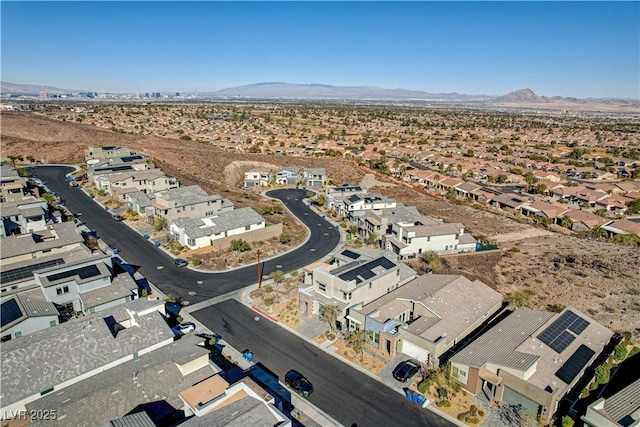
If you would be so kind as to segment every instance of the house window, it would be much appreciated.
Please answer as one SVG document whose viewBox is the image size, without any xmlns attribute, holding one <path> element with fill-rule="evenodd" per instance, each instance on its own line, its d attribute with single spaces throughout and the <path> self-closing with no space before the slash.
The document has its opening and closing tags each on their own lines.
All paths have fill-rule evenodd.
<svg viewBox="0 0 640 427">
<path fill-rule="evenodd" d="M 16 331 L 14 335 L 15 335 L 15 338 L 21 337 L 22 335 L 21 331 Z"/>
<path fill-rule="evenodd" d="M 68 286 L 62 286 L 64 287 L 60 287 L 56 288 L 56 291 L 57 295 L 62 295 L 70 292 Z"/>
<path fill-rule="evenodd" d="M 403 312 L 402 314 L 398 316 L 398 320 L 402 322 L 404 322 L 406 317 L 406 312 Z"/>
<path fill-rule="evenodd" d="M 352 293 L 347 293 L 343 292 L 343 299 L 347 301 L 350 301 L 352 298 Z"/>
<path fill-rule="evenodd" d="M 459 375 L 459 370 L 455 365 L 452 370 L 453 375 L 454 377 L 458 377 Z"/>
<path fill-rule="evenodd" d="M 195 239 L 189 238 L 188 241 L 188 245 L 191 246 L 195 246 Z"/>
<path fill-rule="evenodd" d="M 318 282 L 318 287 L 320 291 L 325 292 L 326 290 L 326 284 L 325 284 Z"/>
<path fill-rule="evenodd" d="M 191 211 L 194 211 L 195 209 L 195 205 L 191 205 L 190 207 Z"/>
<path fill-rule="evenodd" d="M 50 323 L 50 327 L 56 326 L 57 323 L 56 320 L 51 320 Z"/>
<path fill-rule="evenodd" d="M 245 231 L 249 231 L 251 227 L 252 226 L 249 225 L 245 226 Z"/>
<path fill-rule="evenodd" d="M 214 214 L 213 211 L 208 211 L 210 212 L 205 212 L 205 216 L 212 216 Z"/>
</svg>

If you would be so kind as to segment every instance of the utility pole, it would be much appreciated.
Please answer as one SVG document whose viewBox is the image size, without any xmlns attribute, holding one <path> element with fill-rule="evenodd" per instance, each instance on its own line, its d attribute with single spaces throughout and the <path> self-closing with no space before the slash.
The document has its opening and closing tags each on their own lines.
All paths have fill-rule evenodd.
<svg viewBox="0 0 640 427">
<path fill-rule="evenodd" d="M 258 280 L 258 287 L 260 290 L 261 286 L 262 276 L 260 260 L 260 251 L 258 248 L 257 253 L 257 262 Z"/>
</svg>

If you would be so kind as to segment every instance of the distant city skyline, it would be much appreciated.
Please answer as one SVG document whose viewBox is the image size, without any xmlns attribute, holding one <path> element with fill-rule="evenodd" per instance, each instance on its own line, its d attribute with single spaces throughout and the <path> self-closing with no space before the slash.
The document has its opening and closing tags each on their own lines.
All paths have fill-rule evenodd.
<svg viewBox="0 0 640 427">
<path fill-rule="evenodd" d="M 3 1 L 1 17 L 1 81 L 112 93 L 153 92 L 210 92 L 237 86 L 265 82 L 343 86 L 373 86 L 382 88 L 499 96 L 522 88 L 531 88 L 537 95 L 585 98 L 640 98 L 640 2 L 213 2 L 25 2 Z"/>
</svg>

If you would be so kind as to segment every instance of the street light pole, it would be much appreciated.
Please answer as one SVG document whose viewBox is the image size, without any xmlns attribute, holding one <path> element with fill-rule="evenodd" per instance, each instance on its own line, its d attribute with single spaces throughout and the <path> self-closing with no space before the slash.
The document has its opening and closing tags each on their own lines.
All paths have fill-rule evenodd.
<svg viewBox="0 0 640 427">
<path fill-rule="evenodd" d="M 257 253 L 257 262 L 258 280 L 258 288 L 261 288 L 262 274 L 261 270 L 260 257 L 260 251 L 258 248 Z"/>
</svg>

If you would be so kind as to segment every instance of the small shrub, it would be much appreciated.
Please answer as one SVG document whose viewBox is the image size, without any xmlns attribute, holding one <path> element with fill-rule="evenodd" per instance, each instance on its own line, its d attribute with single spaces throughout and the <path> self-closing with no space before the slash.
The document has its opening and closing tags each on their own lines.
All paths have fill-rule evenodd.
<svg viewBox="0 0 640 427">
<path fill-rule="evenodd" d="M 436 403 L 436 406 L 441 407 L 451 407 L 451 402 L 447 400 L 443 401 L 440 401 Z"/>
<path fill-rule="evenodd" d="M 485 413 L 484 411 L 480 409 L 479 411 L 478 409 L 478 416 L 482 417 L 486 414 Z"/>
<path fill-rule="evenodd" d="M 292 277 L 296 277 L 298 275 L 298 271 L 297 270 L 293 270 L 289 272 L 289 275 Z"/>
<path fill-rule="evenodd" d="M 202 264 L 202 261 L 198 258 L 194 258 L 191 260 L 191 264 L 196 267 Z"/>
<path fill-rule="evenodd" d="M 284 234 L 280 234 L 279 239 L 280 243 L 285 244 L 289 243 L 291 240 L 291 236 L 288 235 L 283 233 Z"/>
<path fill-rule="evenodd" d="M 418 391 L 423 394 L 426 393 L 429 388 L 430 384 L 430 381 L 424 380 L 420 382 L 417 387 Z"/>
<path fill-rule="evenodd" d="M 558 303 L 557 303 L 549 306 L 549 310 L 553 312 L 558 313 L 562 312 L 566 307 L 566 305 Z"/>
<path fill-rule="evenodd" d="M 562 427 L 573 427 L 575 423 L 575 422 L 571 417 L 567 415 L 562 417 L 561 424 Z"/>
<path fill-rule="evenodd" d="M 614 356 L 617 360 L 621 361 L 625 359 L 628 353 L 626 346 L 624 342 L 621 342 L 615 347 L 614 352 Z"/>
<path fill-rule="evenodd" d="M 271 293 L 273 290 L 274 289 L 270 286 L 268 285 L 263 288 L 265 293 Z"/>
<path fill-rule="evenodd" d="M 264 301 L 265 306 L 269 307 L 270 306 L 274 304 L 275 300 L 273 297 L 267 297 L 269 298 L 265 298 Z"/>
<path fill-rule="evenodd" d="M 477 417 L 474 416 L 470 417 L 466 417 L 464 421 L 470 424 L 478 424 L 480 421 L 481 420 Z"/>
<path fill-rule="evenodd" d="M 513 253 L 520 253 L 521 251 L 521 249 L 517 246 L 515 246 L 510 249 L 510 251 Z"/>
</svg>

